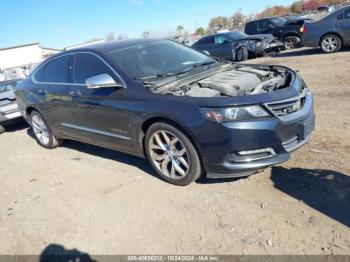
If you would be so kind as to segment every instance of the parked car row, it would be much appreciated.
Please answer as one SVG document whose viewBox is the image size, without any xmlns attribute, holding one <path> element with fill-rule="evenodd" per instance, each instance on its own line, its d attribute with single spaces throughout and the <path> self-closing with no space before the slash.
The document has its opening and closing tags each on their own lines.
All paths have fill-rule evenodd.
<svg viewBox="0 0 350 262">
<path fill-rule="evenodd" d="M 228 32 L 224 33 L 206 36 L 201 39 L 195 43 L 192 47 L 198 50 L 206 53 L 215 57 L 235 61 L 244 61 L 248 59 L 248 57 L 256 57 L 259 55 L 266 55 L 278 53 L 283 48 L 283 44 L 276 38 L 271 35 L 261 35 L 249 36 L 243 33 L 239 32 Z"/>
<path fill-rule="evenodd" d="M 309 47 L 320 47 L 325 53 L 337 52 L 344 46 L 350 45 L 350 6 L 346 6 L 335 9 L 318 21 L 314 21 L 306 17 L 291 17 L 287 18 L 279 17 L 271 17 L 248 22 L 245 27 L 244 33 L 240 32 L 229 32 L 209 35 L 202 38 L 192 45 L 193 48 L 217 58 L 240 62 L 246 60 L 250 57 L 255 57 L 259 55 L 277 54 L 281 49 L 290 49 L 302 46 Z"/>
</svg>

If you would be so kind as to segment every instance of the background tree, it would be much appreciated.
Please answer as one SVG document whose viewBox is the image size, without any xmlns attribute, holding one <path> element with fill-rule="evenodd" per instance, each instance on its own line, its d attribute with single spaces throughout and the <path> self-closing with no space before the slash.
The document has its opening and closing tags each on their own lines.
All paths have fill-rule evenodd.
<svg viewBox="0 0 350 262">
<path fill-rule="evenodd" d="M 209 28 L 212 29 L 218 29 L 229 28 L 230 23 L 228 18 L 223 16 L 219 16 L 211 19 L 209 23 Z"/>
<path fill-rule="evenodd" d="M 295 13 L 299 14 L 303 12 L 303 7 L 304 1 L 300 1 L 302 0 L 293 2 L 289 9 L 291 13 Z"/>
<path fill-rule="evenodd" d="M 197 27 L 195 34 L 198 35 L 206 35 L 207 33 L 207 32 L 203 27 L 199 27 L 198 29 Z"/>
<path fill-rule="evenodd" d="M 114 32 L 111 31 L 107 33 L 105 37 L 106 42 L 107 41 L 111 41 L 115 40 L 115 36 Z"/>
<path fill-rule="evenodd" d="M 244 14 L 243 14 L 241 9 L 240 9 L 236 11 L 233 15 L 231 19 L 232 23 L 232 27 L 236 27 L 244 24 L 245 17 Z"/>
<path fill-rule="evenodd" d="M 180 26 L 177 26 L 176 33 L 177 31 L 177 35 L 182 35 L 184 30 L 184 27 L 182 25 L 178 25 Z"/>
<path fill-rule="evenodd" d="M 143 38 L 149 38 L 150 34 L 150 32 L 146 31 L 145 30 L 142 34 Z"/>
</svg>

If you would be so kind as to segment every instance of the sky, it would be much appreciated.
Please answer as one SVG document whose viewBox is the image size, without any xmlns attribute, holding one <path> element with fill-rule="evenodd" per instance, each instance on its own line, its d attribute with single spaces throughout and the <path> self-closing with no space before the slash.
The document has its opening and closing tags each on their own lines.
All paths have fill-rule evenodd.
<svg viewBox="0 0 350 262">
<path fill-rule="evenodd" d="M 236 10 L 241 9 L 246 14 L 250 14 L 260 12 L 266 7 L 278 4 L 291 4 L 294 0 L 48 0 L 2 0 L 0 6 L 0 48 L 35 42 L 39 42 L 42 46 L 52 48 L 63 48 L 67 46 L 77 44 L 93 38 L 104 38 L 108 32 L 114 32 L 116 36 L 120 34 L 125 34 L 130 38 L 141 37 L 143 31 L 160 32 L 174 31 L 178 25 L 182 25 L 186 31 L 192 32 L 199 27 L 207 27 L 210 19 L 215 16 L 231 16 Z"/>
</svg>

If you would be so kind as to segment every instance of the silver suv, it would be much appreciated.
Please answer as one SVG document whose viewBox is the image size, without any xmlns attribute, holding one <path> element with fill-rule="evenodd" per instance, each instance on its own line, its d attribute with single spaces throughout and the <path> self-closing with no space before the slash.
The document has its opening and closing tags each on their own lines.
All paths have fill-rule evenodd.
<svg viewBox="0 0 350 262">
<path fill-rule="evenodd" d="M 4 132 L 5 131 L 4 126 L 12 122 L 21 118 L 21 114 L 17 105 L 14 90 L 17 84 L 20 80 L 8 80 L 10 81 L 0 82 L 0 134 Z"/>
</svg>

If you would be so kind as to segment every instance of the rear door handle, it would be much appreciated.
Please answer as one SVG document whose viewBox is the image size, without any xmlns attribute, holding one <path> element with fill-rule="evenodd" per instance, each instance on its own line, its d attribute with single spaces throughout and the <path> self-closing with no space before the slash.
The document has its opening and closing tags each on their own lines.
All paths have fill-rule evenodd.
<svg viewBox="0 0 350 262">
<path fill-rule="evenodd" d="M 77 91 L 73 91 L 69 92 L 69 95 L 73 97 L 78 97 L 82 95 L 81 92 Z"/>
<path fill-rule="evenodd" d="M 40 89 L 37 91 L 39 95 L 46 95 L 47 91 L 46 93 L 46 90 L 42 89 Z"/>
</svg>

